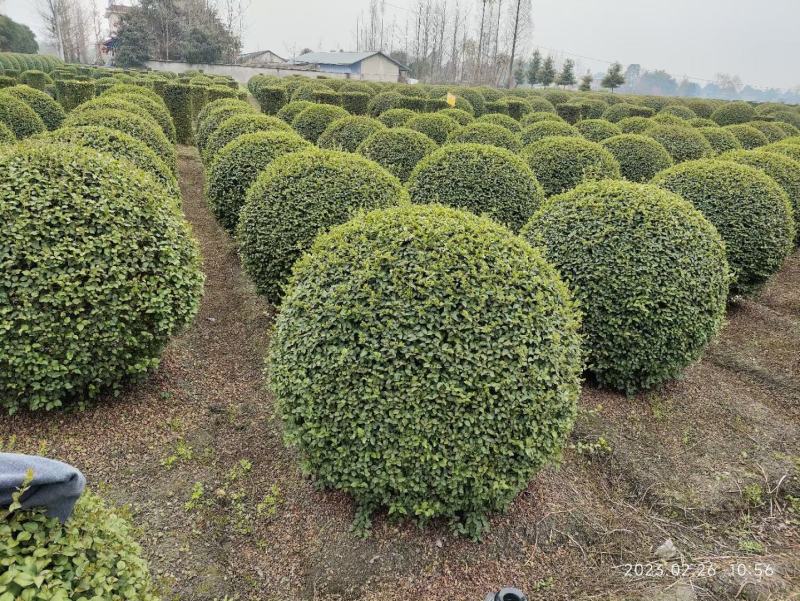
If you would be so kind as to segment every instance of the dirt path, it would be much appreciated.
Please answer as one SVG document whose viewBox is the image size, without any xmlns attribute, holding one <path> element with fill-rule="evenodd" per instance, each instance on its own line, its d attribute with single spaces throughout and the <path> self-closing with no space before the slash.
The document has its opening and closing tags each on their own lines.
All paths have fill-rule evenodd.
<svg viewBox="0 0 800 601">
<path fill-rule="evenodd" d="M 0 439 L 14 434 L 19 452 L 36 452 L 43 440 L 48 455 L 73 463 L 87 473 L 90 485 L 117 503 L 129 504 L 152 568 L 164 590 L 164 599 L 187 601 L 389 600 L 414 599 L 480 601 L 489 589 L 512 583 L 528 591 L 532 600 L 638 599 L 734 599 L 739 588 L 752 599 L 788 599 L 797 586 L 800 552 L 799 515 L 788 512 L 792 496 L 800 497 L 800 292 L 800 254 L 795 254 L 760 299 L 732 308 L 724 334 L 704 360 L 667 388 L 631 399 L 586 387 L 582 399 L 582 416 L 562 465 L 543 471 L 505 514 L 492 519 L 492 530 L 481 544 L 470 543 L 437 526 L 426 530 L 377 518 L 371 538 L 361 540 L 350 533 L 353 505 L 344 495 L 319 491 L 299 471 L 295 456 L 282 445 L 280 425 L 263 385 L 262 370 L 273 310 L 259 299 L 241 272 L 233 241 L 215 222 L 203 199 L 203 174 L 194 149 L 180 148 L 180 173 L 186 214 L 201 245 L 207 279 L 205 295 L 196 323 L 168 347 L 161 366 L 147 381 L 87 411 L 0 417 Z M 627 574 L 620 564 L 650 561 L 652 550 L 670 537 L 690 564 L 713 560 L 720 567 L 766 563 L 778 567 L 775 577 L 748 584 L 724 574 L 650 578 Z"/>
</svg>

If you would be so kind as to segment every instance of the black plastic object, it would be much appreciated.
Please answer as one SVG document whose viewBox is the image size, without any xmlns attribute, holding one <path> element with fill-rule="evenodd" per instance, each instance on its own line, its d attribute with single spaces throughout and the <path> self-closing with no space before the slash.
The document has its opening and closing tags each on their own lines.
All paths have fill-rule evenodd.
<svg viewBox="0 0 800 601">
<path fill-rule="evenodd" d="M 489 593 L 484 601 L 528 601 L 526 595 L 518 589 L 509 587 L 501 589 L 499 592 L 493 593 Z"/>
<path fill-rule="evenodd" d="M 85 478 L 79 470 L 65 463 L 37 456 L 8 453 L 0 453 L 0 508 L 10 507 L 13 495 L 23 484 L 30 469 L 33 473 L 33 480 L 27 485 L 27 489 L 21 497 L 22 509 L 37 508 L 45 508 L 48 516 L 58 518 L 63 524 L 71 514 L 75 504 L 85 488 L 86 482 Z"/>
</svg>

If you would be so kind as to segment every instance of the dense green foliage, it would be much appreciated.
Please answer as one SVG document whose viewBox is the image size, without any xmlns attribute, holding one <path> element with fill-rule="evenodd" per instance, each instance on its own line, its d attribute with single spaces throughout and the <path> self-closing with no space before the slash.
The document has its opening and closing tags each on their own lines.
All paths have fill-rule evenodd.
<svg viewBox="0 0 800 601">
<path fill-rule="evenodd" d="M 190 322 L 197 310 L 202 287 L 198 250 L 175 204 L 151 177 L 127 163 L 90 149 L 60 144 L 31 143 L 0 151 L 0 227 L 7 237 L 0 258 L 0 405 L 12 412 L 20 408 L 49 409 L 71 402 L 91 400 L 156 366 L 162 349 L 172 335 Z"/>
<path fill-rule="evenodd" d="M 239 214 L 245 201 L 247 191 L 261 172 L 265 169 L 277 158 L 285 154 L 301 150 L 310 144 L 293 132 L 281 131 L 263 131 L 239 136 L 222 149 L 209 169 L 206 184 L 206 194 L 212 211 L 223 226 L 234 233 L 239 220 Z"/>
<path fill-rule="evenodd" d="M 710 118 L 720 125 L 724 126 L 728 125 L 746 123 L 753 120 L 756 116 L 755 108 L 746 102 L 732 102 L 723 105 L 716 109 L 712 114 Z"/>
<path fill-rule="evenodd" d="M 0 146 L 16 142 L 16 137 L 13 131 L 0 120 Z"/>
<path fill-rule="evenodd" d="M 66 114 L 62 106 L 48 94 L 39 90 L 30 87 L 26 85 L 18 85 L 5 90 L 5 93 L 11 94 L 24 102 L 34 110 L 44 123 L 45 127 L 49 130 L 53 130 L 61 126 L 65 118 Z"/>
<path fill-rule="evenodd" d="M 628 117 L 651 117 L 656 113 L 653 109 L 644 106 L 626 103 L 619 103 L 611 106 L 604 112 L 602 118 L 612 122 L 617 122 Z"/>
<path fill-rule="evenodd" d="M 562 118 L 553 112 L 533 112 L 525 115 L 520 122 L 522 127 L 528 126 L 541 121 L 552 121 L 566 123 Z"/>
<path fill-rule="evenodd" d="M 474 116 L 466 111 L 456 108 L 447 108 L 438 112 L 451 118 L 456 121 L 459 125 L 463 126 L 467 125 L 475 120 Z"/>
<path fill-rule="evenodd" d="M 142 108 L 157 122 L 171 142 L 177 142 L 177 134 L 175 126 L 169 111 L 163 100 L 157 95 L 144 94 L 135 90 L 141 89 L 147 90 L 141 86 L 124 86 L 115 85 L 104 92 L 100 97 L 108 97 L 121 98 Z"/>
<path fill-rule="evenodd" d="M 578 122 L 574 128 L 585 138 L 594 142 L 600 142 L 608 138 L 623 134 L 622 130 L 617 125 L 603 119 L 586 119 Z"/>
<path fill-rule="evenodd" d="M 484 123 L 489 123 L 501 126 L 516 134 L 520 133 L 522 128 L 519 121 L 507 115 L 496 113 L 491 113 L 483 115 L 477 119 L 477 122 Z"/>
<path fill-rule="evenodd" d="M 742 146 L 737 137 L 730 131 L 722 127 L 701 127 L 697 129 L 700 133 L 710 144 L 714 152 L 719 153 L 723 153 L 729 151 L 742 149 Z"/>
<path fill-rule="evenodd" d="M 622 176 L 629 181 L 640 183 L 648 182 L 659 172 L 671 166 L 673 161 L 670 155 L 663 146 L 650 137 L 634 134 L 621 134 L 602 141 L 601 145 L 607 149 L 619 163 Z"/>
<path fill-rule="evenodd" d="M 88 599 L 117 600 L 158 601 L 146 561 L 142 558 L 142 550 L 135 540 L 130 524 L 94 494 L 86 491 L 78 501 L 69 520 L 63 526 L 57 518 L 48 518 L 42 510 L 26 510 L 0 511 L 0 557 L 3 573 L 0 577 L 0 599 L 19 599 L 63 601 L 84 601 Z"/>
<path fill-rule="evenodd" d="M 768 138 L 762 132 L 748 124 L 738 124 L 726 126 L 723 128 L 734 135 L 745 150 L 751 150 L 762 146 L 766 146 L 769 142 Z"/>
<path fill-rule="evenodd" d="M 53 80 L 45 72 L 38 70 L 28 70 L 19 75 L 18 80 L 20 83 L 41 91 L 45 90 L 47 86 L 54 84 Z"/>
<path fill-rule="evenodd" d="M 664 147 L 676 163 L 709 157 L 714 154 L 713 148 L 705 137 L 695 129 L 688 126 L 662 125 L 655 125 L 646 130 L 644 134 L 654 139 Z"/>
<path fill-rule="evenodd" d="M 406 121 L 404 127 L 423 133 L 439 144 L 443 144 L 447 140 L 449 135 L 461 127 L 454 119 L 440 113 L 427 113 L 414 116 Z"/>
<path fill-rule="evenodd" d="M 65 80 L 61 79 L 55 81 L 56 91 L 56 98 L 62 105 L 67 112 L 71 110 L 95 96 L 95 84 L 91 81 L 82 81 L 70 79 Z"/>
<path fill-rule="evenodd" d="M 31 54 L 38 52 L 39 47 L 34 34 L 28 26 L 17 22 L 5 15 L 0 15 L 0 52 L 4 52 Z"/>
<path fill-rule="evenodd" d="M 545 138 L 557 136 L 567 137 L 571 136 L 580 137 L 581 133 L 577 128 L 563 121 L 555 121 L 545 120 L 531 124 L 523 129 L 520 136 L 522 143 L 526 146 Z"/>
<path fill-rule="evenodd" d="M 753 121 L 746 124 L 756 129 L 766 136 L 768 143 L 777 142 L 782 140 L 788 136 L 787 132 L 777 123 L 764 121 Z"/>
<path fill-rule="evenodd" d="M 437 149 L 437 144 L 427 136 L 417 131 L 401 127 L 396 127 L 377 131 L 372 134 L 358 147 L 357 152 L 381 165 L 402 181 L 406 181 L 417 164 L 425 157 Z"/>
<path fill-rule="evenodd" d="M 234 99 L 222 99 L 208 103 L 198 115 L 195 137 L 196 144 L 202 155 L 205 150 L 207 144 L 210 137 L 218 128 L 221 124 L 229 118 L 239 114 L 256 114 L 254 109 L 248 103 Z"/>
<path fill-rule="evenodd" d="M 312 143 L 316 143 L 321 135 L 327 128 L 332 123 L 337 120 L 348 116 L 347 111 L 340 107 L 326 104 L 312 104 L 297 115 L 292 122 L 292 127 L 304 138 Z"/>
<path fill-rule="evenodd" d="M 791 143 L 788 139 L 778 143 L 774 143 L 764 147 L 765 151 L 781 154 L 798 161 L 800 161 L 800 144 Z"/>
<path fill-rule="evenodd" d="M 404 97 L 397 92 L 391 91 L 378 93 L 370 99 L 367 109 L 368 114 L 373 117 L 377 117 L 387 110 L 398 108 L 408 108 L 404 106 Z"/>
<path fill-rule="evenodd" d="M 45 124 L 41 118 L 28 103 L 17 96 L 9 92 L 10 88 L 6 88 L 0 91 L 0 122 L 13 132 L 16 138 L 23 139 L 46 130 Z"/>
<path fill-rule="evenodd" d="M 588 368 L 600 384 L 629 393 L 656 386 L 676 376 L 702 353 L 703 349 L 721 326 L 725 313 L 729 277 L 723 242 L 716 230 L 692 205 L 676 195 L 652 186 L 625 182 L 605 181 L 588 183 L 547 201 L 526 226 L 523 235 L 551 261 L 574 293 L 584 315 L 582 330 L 586 342 Z"/>
<path fill-rule="evenodd" d="M 602 179 L 616 179 L 621 177 L 619 165 L 611 153 L 598 143 L 591 142 L 580 137 L 548 137 L 526 147 L 524 156 L 536 177 L 543 187 L 546 195 L 550 196 L 564 192 L 586 181 Z"/>
<path fill-rule="evenodd" d="M 544 200 L 543 190 L 526 163 L 508 150 L 482 144 L 450 144 L 429 155 L 419 163 L 409 179 L 407 186 L 412 202 L 429 204 L 436 203 L 469 210 L 479 215 L 484 213 L 517 232 Z"/>
<path fill-rule="evenodd" d="M 238 232 L 243 265 L 258 289 L 270 302 L 279 303 L 294 262 L 312 243 L 316 235 L 332 226 L 346 221 L 358 210 L 390 206 L 408 197 L 399 180 L 375 163 L 359 155 L 332 151 L 313 149 L 280 157 L 261 173 L 250 189 L 240 213 Z"/>
<path fill-rule="evenodd" d="M 387 128 L 381 122 L 373 118 L 365 116 L 355 116 L 351 115 L 332 122 L 319 138 L 317 143 L 320 148 L 335 150 L 343 150 L 349 152 L 355 152 L 359 145 L 374 132 Z"/>
<path fill-rule="evenodd" d="M 403 127 L 408 120 L 416 116 L 418 113 L 406 108 L 394 108 L 383 112 L 378 118 L 379 121 L 388 127 Z"/>
<path fill-rule="evenodd" d="M 639 116 L 635 116 L 633 117 L 627 117 L 617 122 L 617 124 L 623 133 L 630 134 L 642 134 L 651 127 L 657 123 L 648 118 Z"/>
<path fill-rule="evenodd" d="M 425 521 L 438 517 L 448 518 L 456 530 L 478 537 L 487 525 L 486 513 L 505 508 L 543 465 L 557 457 L 574 422 L 581 366 L 577 311 L 554 269 L 522 239 L 490 220 L 445 207 L 409 205 L 364 214 L 318 238 L 308 255 L 298 261 L 272 337 L 269 365 L 270 381 L 284 422 L 287 440 L 301 451 L 304 467 L 323 484 L 351 493 L 360 506 L 361 525 L 367 525 L 370 512 L 386 506 L 390 516 Z"/>
<path fill-rule="evenodd" d="M 294 133 L 291 127 L 279 118 L 258 113 L 237 113 L 222 122 L 209 136 L 203 152 L 203 157 L 206 164 L 211 164 L 222 149 L 229 143 L 242 135 L 259 131 L 282 131 Z"/>
<path fill-rule="evenodd" d="M 795 228 L 790 202 L 786 194 L 774 180 L 756 168 L 727 161 L 710 159 L 677 165 L 660 173 L 654 178 L 653 183 L 678 194 L 692 203 L 715 225 L 725 242 L 732 274 L 731 293 L 747 294 L 756 290 L 773 274 L 778 270 L 792 247 Z"/>
<path fill-rule="evenodd" d="M 307 101 L 292 101 L 283 106 L 276 114 L 277 117 L 285 121 L 286 123 L 291 124 L 296 116 L 305 109 L 314 105 L 314 103 Z"/>
<path fill-rule="evenodd" d="M 506 149 L 515 152 L 521 151 L 522 145 L 518 136 L 502 126 L 491 123 L 476 121 L 454 131 L 448 138 L 448 143 L 458 144 L 465 143 L 471 143 L 484 144 Z"/>
</svg>

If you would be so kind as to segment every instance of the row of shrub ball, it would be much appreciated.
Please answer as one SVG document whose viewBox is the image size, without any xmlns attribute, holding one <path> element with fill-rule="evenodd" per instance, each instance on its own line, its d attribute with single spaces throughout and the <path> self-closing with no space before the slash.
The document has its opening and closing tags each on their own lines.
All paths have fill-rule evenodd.
<svg viewBox="0 0 800 601">
<path fill-rule="evenodd" d="M 730 296 L 757 292 L 794 248 L 800 176 L 798 129 L 773 115 L 793 108 L 775 107 L 738 113 L 723 103 L 528 91 L 504 94 L 496 90 L 257 76 L 248 87 L 263 109 L 260 115 L 249 104 L 223 100 L 209 103 L 195 125 L 207 176 L 206 198 L 221 224 L 236 236 L 243 265 L 261 294 L 280 308 L 271 343 L 268 374 L 291 443 L 301 449 L 304 464 L 323 484 L 350 492 L 359 503 L 363 520 L 377 507 L 422 521 L 445 516 L 461 532 L 477 535 L 486 527 L 486 513 L 504 507 L 561 448 L 573 422 L 583 370 L 600 384 L 630 394 L 665 383 L 698 359 L 722 325 Z M 448 92 L 456 96 L 455 107 L 444 100 Z"/>
</svg>

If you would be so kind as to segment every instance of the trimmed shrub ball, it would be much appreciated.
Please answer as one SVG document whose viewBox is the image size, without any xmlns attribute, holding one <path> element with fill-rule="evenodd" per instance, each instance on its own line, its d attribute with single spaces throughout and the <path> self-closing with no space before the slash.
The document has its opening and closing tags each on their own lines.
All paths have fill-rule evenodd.
<svg viewBox="0 0 800 601">
<path fill-rule="evenodd" d="M 453 144 L 470 143 L 484 144 L 506 149 L 516 153 L 522 151 L 522 145 L 518 136 L 502 126 L 490 123 L 476 121 L 453 132 L 448 138 L 448 142 Z"/>
<path fill-rule="evenodd" d="M 347 116 L 332 122 L 318 139 L 318 146 L 325 149 L 342 150 L 349 152 L 355 152 L 359 145 L 374 132 L 387 128 L 384 124 L 374 118 L 363 116 Z"/>
<path fill-rule="evenodd" d="M 292 128 L 305 139 L 315 144 L 320 136 L 331 123 L 339 119 L 349 116 L 346 110 L 341 107 L 327 104 L 315 104 L 300 112 L 292 121 Z"/>
<path fill-rule="evenodd" d="M 594 142 L 601 142 L 606 139 L 615 136 L 621 135 L 622 131 L 617 125 L 602 119 L 587 119 L 578 122 L 574 127 L 585 138 Z"/>
<path fill-rule="evenodd" d="M 687 126 L 661 125 L 655 125 L 650 128 L 644 134 L 654 139 L 664 147 L 676 163 L 709 157 L 714 154 L 713 148 L 703 135 L 695 129 Z"/>
<path fill-rule="evenodd" d="M 107 153 L 116 158 L 126 159 L 150 175 L 165 187 L 169 196 L 174 199 L 178 206 L 181 202 L 181 193 L 176 177 L 162 159 L 148 146 L 134 137 L 119 130 L 98 126 L 81 126 L 79 127 L 65 127 L 37 136 L 37 139 L 76 145 Z"/>
<path fill-rule="evenodd" d="M 714 127 L 701 127 L 697 129 L 710 144 L 713 150 L 717 153 L 722 153 L 733 150 L 741 150 L 742 146 L 737 137 L 730 131 L 725 128 L 716 126 Z"/>
<path fill-rule="evenodd" d="M 427 113 L 414 116 L 405 123 L 404 127 L 420 132 L 428 136 L 438 144 L 442 144 L 447 140 L 449 135 L 460 128 L 459 124 L 453 119 L 440 113 Z"/>
<path fill-rule="evenodd" d="M 732 271 L 731 293 L 736 294 L 749 294 L 757 290 L 777 271 L 792 248 L 795 226 L 788 197 L 775 181 L 756 168 L 722 160 L 710 159 L 677 165 L 660 173 L 654 178 L 653 183 L 678 194 L 695 205 L 717 228 L 726 244 L 728 261 Z"/>
<path fill-rule="evenodd" d="M 0 263 L 0 359 L 0 404 L 9 411 L 51 409 L 68 403 L 93 400 L 103 393 L 117 391 L 123 383 L 156 367 L 167 340 L 191 321 L 197 310 L 202 288 L 198 249 L 180 212 L 151 177 L 104 153 L 68 145 L 32 143 L 0 152 L 0 227 L 6 236 Z"/>
<path fill-rule="evenodd" d="M 404 100 L 404 96 L 394 91 L 388 91 L 379 93 L 372 97 L 369 102 L 367 108 L 368 116 L 377 117 L 387 110 L 398 108 L 403 108 Z"/>
<path fill-rule="evenodd" d="M 8 144 L 12 144 L 16 142 L 16 137 L 13 131 L 7 127 L 4 123 L 0 122 L 0 146 Z"/>
<path fill-rule="evenodd" d="M 61 104 L 56 101 L 48 94 L 44 92 L 25 85 L 18 85 L 5 90 L 5 92 L 14 96 L 26 103 L 42 120 L 46 128 L 51 131 L 61 126 L 66 116 L 66 114 Z"/>
<path fill-rule="evenodd" d="M 735 136 L 745 150 L 751 150 L 769 144 L 769 140 L 762 132 L 748 124 L 727 125 L 723 128 Z"/>
<path fill-rule="evenodd" d="M 456 121 L 459 125 L 464 126 L 475 121 L 475 117 L 467 111 L 456 108 L 448 108 L 439 111 L 439 114 L 446 115 Z"/>
<path fill-rule="evenodd" d="M 524 146 L 526 146 L 544 138 L 556 136 L 573 136 L 578 137 L 581 135 L 578 129 L 568 123 L 561 121 L 559 122 L 546 120 L 529 125 L 522 130 L 520 138 Z"/>
<path fill-rule="evenodd" d="M 402 181 L 406 181 L 415 167 L 423 158 L 436 150 L 438 146 L 434 141 L 424 134 L 417 131 L 401 127 L 394 128 L 377 131 L 371 135 L 358 147 L 357 152 L 365 157 L 378 163 Z"/>
<path fill-rule="evenodd" d="M 790 123 L 785 122 L 781 121 L 775 121 L 774 124 L 779 127 L 785 132 L 787 136 L 795 137 L 800 136 L 800 129 Z"/>
<path fill-rule="evenodd" d="M 719 128 L 720 126 L 710 119 L 706 118 L 694 118 L 688 121 L 689 125 L 696 128 Z"/>
<path fill-rule="evenodd" d="M 280 156 L 307 148 L 311 144 L 293 132 L 279 131 L 263 131 L 240 136 L 225 146 L 218 154 L 216 159 L 209 169 L 206 184 L 206 194 L 211 208 L 219 222 L 229 231 L 234 232 L 239 220 L 239 215 L 249 189 L 261 172 Z"/>
<path fill-rule="evenodd" d="M 407 186 L 412 202 L 428 204 L 437 203 L 469 210 L 476 214 L 486 214 L 515 231 L 519 230 L 543 201 L 544 197 L 543 189 L 525 162 L 507 150 L 482 144 L 453 144 L 441 148 L 424 159 L 419 163 L 409 179 Z"/>
<path fill-rule="evenodd" d="M 400 181 L 374 162 L 355 154 L 313 149 L 280 157 L 261 173 L 249 190 L 239 218 L 238 233 L 243 265 L 258 289 L 271 303 L 279 303 L 293 264 L 310 246 L 316 236 L 330 227 L 348 221 L 358 210 L 386 207 L 408 199 Z"/>
<path fill-rule="evenodd" d="M 161 129 L 161 126 L 155 119 L 148 110 L 136 103 L 138 96 L 129 96 L 113 95 L 111 96 L 103 96 L 91 99 L 72 110 L 70 114 L 77 114 L 90 111 L 107 109 L 118 110 L 136 115 L 141 118 L 151 122 Z"/>
<path fill-rule="evenodd" d="M 617 179 L 621 177 L 620 167 L 613 155 L 601 145 L 579 137 L 551 137 L 540 140 L 527 147 L 524 156 L 537 179 L 543 186 L 546 196 L 559 194 L 577 186 L 582 182 L 603 179 Z"/>
<path fill-rule="evenodd" d="M 554 105 L 549 101 L 543 97 L 535 96 L 531 96 L 526 99 L 531 107 L 531 112 L 543 112 L 556 114 L 555 113 L 556 110 Z"/>
<path fill-rule="evenodd" d="M 124 111 L 111 109 L 99 109 L 78 113 L 70 113 L 64 121 L 64 127 L 100 126 L 119 130 L 130 135 L 146 144 L 163 160 L 174 174 L 177 170 L 177 157 L 174 145 L 172 145 L 157 124 L 152 121 Z"/>
<path fill-rule="evenodd" d="M 242 135 L 259 131 L 282 131 L 290 133 L 295 133 L 292 128 L 279 118 L 259 113 L 236 114 L 222 122 L 216 130 L 209 137 L 205 148 L 203 158 L 207 165 L 213 163 L 220 151 L 229 143 Z"/>
<path fill-rule="evenodd" d="M 295 117 L 304 110 L 309 107 L 314 106 L 313 102 L 300 100 L 302 101 L 292 101 L 283 106 L 276 114 L 276 116 L 291 125 Z"/>
<path fill-rule="evenodd" d="M 498 113 L 491 113 L 483 115 L 477 119 L 477 122 L 482 123 L 488 123 L 501 126 L 516 134 L 520 133 L 522 128 L 519 122 L 510 116 Z"/>
<path fill-rule="evenodd" d="M 554 112 L 534 112 L 524 115 L 520 122 L 522 128 L 541 121 L 551 121 L 563 123 L 567 122 Z"/>
<path fill-rule="evenodd" d="M 800 144 L 795 144 L 788 141 L 787 139 L 781 142 L 771 144 L 761 149 L 767 152 L 780 154 L 786 156 L 800 162 Z"/>
<path fill-rule="evenodd" d="M 668 125 L 683 126 L 685 127 L 689 125 L 688 121 L 677 116 L 671 114 L 665 113 L 660 113 L 651 118 L 651 121 L 655 124 Z"/>
<path fill-rule="evenodd" d="M 393 108 L 382 113 L 377 118 L 379 121 L 388 127 L 403 127 L 407 121 L 419 114 L 409 109 L 403 108 Z"/>
<path fill-rule="evenodd" d="M 681 105 L 668 105 L 659 111 L 659 115 L 671 115 L 687 121 L 699 116 L 689 107 Z"/>
<path fill-rule="evenodd" d="M 628 117 L 651 117 L 655 114 L 654 110 L 648 107 L 625 103 L 624 102 L 610 106 L 603 114 L 602 118 L 612 122 L 617 122 Z"/>
<path fill-rule="evenodd" d="M 407 205 L 361 215 L 317 239 L 310 252 L 298 262 L 270 344 L 269 377 L 290 444 L 300 449 L 304 467 L 323 485 L 351 493 L 360 507 L 359 522 L 368 525 L 370 512 L 383 506 L 392 514 L 424 522 L 437 517 L 448 518 L 455 530 L 478 538 L 487 525 L 486 513 L 506 508 L 539 469 L 559 455 L 573 424 L 580 387 L 581 358 L 577 311 L 556 271 L 528 243 L 489 219 L 437 205 Z"/>
<path fill-rule="evenodd" d="M 716 107 L 714 103 L 705 99 L 689 98 L 684 100 L 684 104 L 694 112 L 699 118 L 710 118 Z"/>
<path fill-rule="evenodd" d="M 759 121 L 754 121 L 746 124 L 756 129 L 766 136 L 768 143 L 777 142 L 785 139 L 788 135 L 786 131 L 778 124 L 773 122 Z"/>
<path fill-rule="evenodd" d="M 746 102 L 731 102 L 721 106 L 712 113 L 711 119 L 721 126 L 746 123 L 755 119 L 757 115 L 753 106 Z"/>
<path fill-rule="evenodd" d="M 152 601 L 159 601 L 148 567 L 130 524 L 118 513 L 111 509 L 98 496 L 86 491 L 79 499 L 69 520 L 63 526 L 57 518 L 50 518 L 41 510 L 17 510 L 10 513 L 0 509 L 0 537 L 5 541 L 14 541 L 13 545 L 4 544 L 0 551 L 0 562 L 4 567 L 4 577 L 9 581 L 0 586 L 2 596 L 12 599 L 48 599 L 64 601 L 78 601 L 92 599 Z M 30 577 L 33 569 L 36 577 Z"/>
<path fill-rule="evenodd" d="M 648 182 L 659 172 L 673 165 L 673 161 L 670 155 L 663 146 L 650 137 L 633 134 L 622 134 L 602 141 L 601 145 L 609 151 L 619 163 L 622 177 L 630 181 L 640 183 Z"/>
<path fill-rule="evenodd" d="M 523 235 L 551 261 L 575 295 L 583 314 L 582 332 L 586 343 L 588 369 L 600 384 L 629 394 L 656 386 L 675 377 L 688 365 L 700 357 L 705 347 L 718 331 L 725 315 L 729 276 L 723 241 L 712 224 L 688 202 L 676 195 L 653 186 L 626 182 L 604 181 L 584 184 L 571 191 L 548 200 L 525 227 Z"/>
<path fill-rule="evenodd" d="M 623 133 L 630 134 L 643 134 L 648 129 L 656 124 L 653 120 L 645 117 L 634 116 L 625 118 L 617 122 L 617 125 Z"/>
<path fill-rule="evenodd" d="M 198 116 L 195 137 L 196 144 L 202 155 L 210 137 L 223 122 L 232 117 L 239 114 L 257 114 L 254 108 L 247 103 L 236 99 L 226 99 L 228 98 L 210 103 L 203 108 Z M 208 112 L 204 112 L 208 106 L 213 104 L 217 105 Z"/>
<path fill-rule="evenodd" d="M 162 99 L 155 100 L 148 96 L 143 96 L 139 94 L 127 93 L 128 94 L 116 93 L 109 94 L 105 92 L 102 97 L 109 97 L 122 98 L 127 101 L 135 103 L 147 111 L 147 112 L 160 126 L 171 142 L 175 143 L 177 139 L 176 129 L 170 113 Z"/>
<path fill-rule="evenodd" d="M 786 193 L 792 205 L 796 229 L 795 241 L 800 244 L 800 162 L 789 157 L 780 154 L 767 152 L 762 149 L 750 151 L 734 151 L 726 153 L 718 158 L 722 160 L 730 160 L 759 169 L 776 181 Z"/>
<path fill-rule="evenodd" d="M 27 103 L 16 96 L 9 93 L 7 87 L 0 92 L 0 122 L 7 126 L 14 134 L 17 139 L 23 139 L 42 132 L 46 130 L 45 124 L 39 116 Z"/>
</svg>

